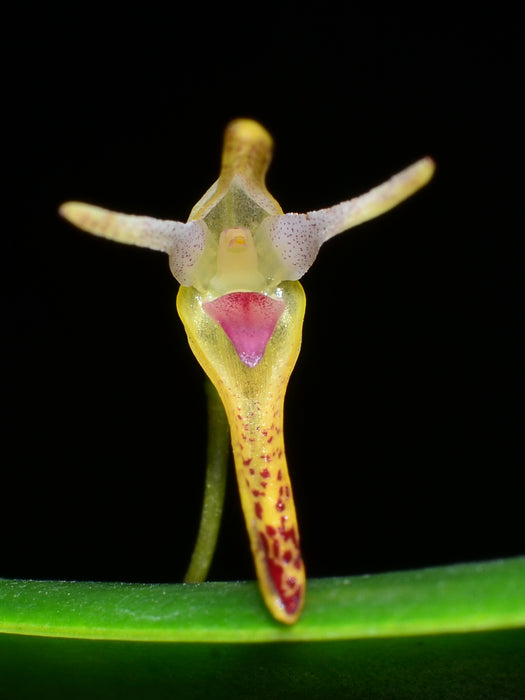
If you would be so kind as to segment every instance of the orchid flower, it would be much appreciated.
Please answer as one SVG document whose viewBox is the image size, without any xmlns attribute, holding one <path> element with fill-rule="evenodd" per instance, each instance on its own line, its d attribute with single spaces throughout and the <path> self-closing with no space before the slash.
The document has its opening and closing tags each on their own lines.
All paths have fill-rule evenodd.
<svg viewBox="0 0 525 700">
<path fill-rule="evenodd" d="M 186 223 L 118 213 L 83 203 L 67 202 L 60 207 L 60 214 L 77 227 L 99 236 L 168 253 L 171 271 L 180 284 L 176 305 L 187 334 L 190 347 L 219 394 L 228 419 L 239 492 L 261 592 L 268 609 L 276 619 L 289 624 L 298 619 L 305 599 L 305 572 L 300 547 L 297 519 L 285 454 L 283 432 L 283 407 L 286 387 L 300 350 L 306 296 L 299 281 L 313 263 L 322 244 L 332 237 L 389 210 L 427 183 L 433 175 L 434 162 L 425 157 L 366 194 L 325 209 L 301 214 L 285 213 L 265 187 L 265 176 L 271 160 L 273 143 L 269 133 L 257 122 L 239 118 L 226 127 L 220 176 L 194 207 Z"/>
</svg>

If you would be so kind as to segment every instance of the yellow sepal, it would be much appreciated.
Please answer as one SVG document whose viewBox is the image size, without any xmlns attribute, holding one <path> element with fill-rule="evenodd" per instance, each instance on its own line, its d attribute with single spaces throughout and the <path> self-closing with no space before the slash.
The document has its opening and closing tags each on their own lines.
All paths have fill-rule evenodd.
<svg viewBox="0 0 525 700">
<path fill-rule="evenodd" d="M 283 405 L 287 384 L 299 353 L 305 306 L 305 295 L 300 282 L 286 282 L 278 287 L 276 294 L 285 301 L 285 307 L 260 363 L 252 368 L 243 364 L 223 330 L 202 309 L 202 297 L 194 288 L 180 287 L 177 299 L 177 309 L 185 327 L 191 349 L 221 397 L 229 422 L 238 486 L 261 592 L 268 608 L 276 619 L 289 624 L 294 622 L 300 614 L 305 595 L 305 571 L 300 551 L 298 525 L 285 455 L 283 429 Z"/>
</svg>

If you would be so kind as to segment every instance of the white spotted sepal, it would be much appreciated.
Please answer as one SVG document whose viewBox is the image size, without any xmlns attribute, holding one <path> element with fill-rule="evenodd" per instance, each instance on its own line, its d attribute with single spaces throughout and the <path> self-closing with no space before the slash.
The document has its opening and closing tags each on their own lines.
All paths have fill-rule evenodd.
<svg viewBox="0 0 525 700">
<path fill-rule="evenodd" d="M 195 270 L 204 250 L 208 231 L 203 221 L 193 221 L 186 223 L 167 220 L 162 220 L 147 216 L 140 216 L 118 213 L 94 205 L 71 201 L 61 205 L 59 212 L 66 220 L 83 230 L 96 235 L 119 242 L 148 248 L 168 253 L 172 273 L 181 285 L 192 286 Z"/>
<path fill-rule="evenodd" d="M 328 208 L 302 214 L 290 213 L 278 216 L 266 217 L 261 223 L 256 235 L 261 246 L 265 238 L 274 253 L 270 269 L 265 271 L 280 280 L 298 280 L 303 276 L 315 260 L 322 244 L 334 236 L 386 212 L 413 194 L 430 180 L 435 170 L 435 163 L 429 156 L 418 161 L 379 186 L 362 195 Z"/>
</svg>

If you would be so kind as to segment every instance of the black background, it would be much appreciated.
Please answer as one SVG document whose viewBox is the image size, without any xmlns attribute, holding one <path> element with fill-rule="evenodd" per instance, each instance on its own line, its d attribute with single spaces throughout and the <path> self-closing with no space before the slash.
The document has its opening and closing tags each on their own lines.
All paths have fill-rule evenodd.
<svg viewBox="0 0 525 700">
<path fill-rule="evenodd" d="M 246 116 L 260 120 L 273 134 L 277 146 L 268 186 L 286 211 L 316 210 L 365 191 L 427 153 L 439 166 L 433 183 L 397 210 L 329 242 L 303 280 L 308 300 L 302 353 L 289 388 L 286 407 L 287 448 L 308 571 L 314 577 L 372 572 L 523 554 L 522 338 L 522 143 L 520 27 L 517 18 L 497 10 L 387 9 L 364 3 L 283 3 L 279 5 L 174 5 L 170 8 L 80 5 L 61 11 L 40 5 L 8 19 L 4 29 L 9 58 L 4 65 L 4 140 L 3 311 L 4 347 L 0 576 L 179 582 L 187 565 L 198 523 L 204 466 L 206 423 L 201 371 L 191 354 L 174 307 L 177 285 L 162 254 L 105 242 L 72 229 L 55 214 L 60 201 L 78 199 L 122 211 L 182 220 L 218 174 L 222 130 L 231 117 Z M 251 558 L 231 468 L 224 522 L 211 579 L 253 578 Z"/>
</svg>

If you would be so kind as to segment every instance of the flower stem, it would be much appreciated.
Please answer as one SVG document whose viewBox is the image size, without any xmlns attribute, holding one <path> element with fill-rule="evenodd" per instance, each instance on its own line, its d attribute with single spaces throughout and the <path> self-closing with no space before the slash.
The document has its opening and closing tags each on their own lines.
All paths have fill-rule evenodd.
<svg viewBox="0 0 525 700">
<path fill-rule="evenodd" d="M 207 401 L 208 425 L 207 460 L 204 497 L 199 530 L 195 546 L 187 572 L 184 579 L 185 583 L 199 583 L 205 581 L 210 567 L 215 549 L 223 510 L 229 451 L 229 428 L 227 418 L 220 398 L 215 388 L 207 378 L 205 386 Z"/>
</svg>

